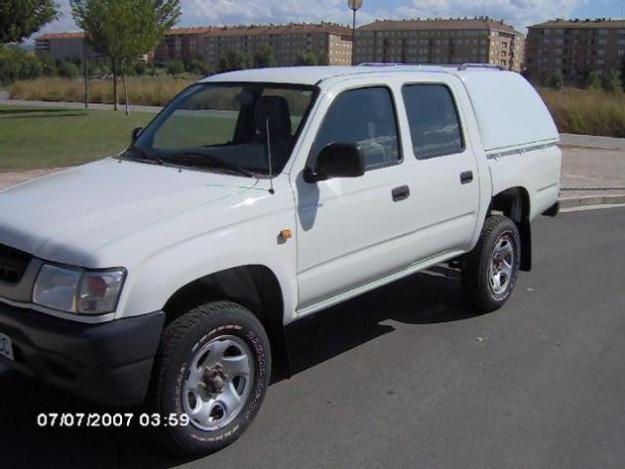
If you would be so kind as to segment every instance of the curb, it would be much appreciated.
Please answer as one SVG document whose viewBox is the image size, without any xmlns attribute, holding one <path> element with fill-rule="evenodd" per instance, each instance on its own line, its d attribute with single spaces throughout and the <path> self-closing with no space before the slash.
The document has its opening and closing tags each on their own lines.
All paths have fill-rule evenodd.
<svg viewBox="0 0 625 469">
<path fill-rule="evenodd" d="M 560 134 L 560 145 L 565 147 L 580 148 L 605 150 L 616 151 L 621 151 L 625 150 L 625 138 L 619 138 L 595 136 L 572 134 Z"/>
<path fill-rule="evenodd" d="M 625 194 L 620 194 L 616 195 L 596 195 L 572 197 L 563 197 L 559 199 L 561 209 L 595 206 L 608 205 L 616 205 L 625 204 Z"/>
</svg>

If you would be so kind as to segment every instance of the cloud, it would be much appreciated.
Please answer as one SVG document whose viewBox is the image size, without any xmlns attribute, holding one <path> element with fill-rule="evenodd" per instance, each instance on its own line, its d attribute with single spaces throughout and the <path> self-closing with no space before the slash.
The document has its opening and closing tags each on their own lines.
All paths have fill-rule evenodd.
<svg viewBox="0 0 625 469">
<path fill-rule="evenodd" d="M 470 17 L 486 14 L 491 17 L 504 20 L 522 30 L 529 25 L 541 22 L 551 18 L 567 16 L 576 8 L 589 2 L 589 0 L 407 0 L 381 1 L 371 0 L 359 14 L 359 23 L 363 24 L 378 18 L 391 18 L 395 19 L 425 17 Z M 181 0 L 182 14 L 181 25 L 221 25 L 263 23 L 310 22 L 330 21 L 348 24 L 351 20 L 351 12 L 346 8 L 346 0 Z M 76 30 L 68 0 L 59 0 L 62 15 L 61 19 L 47 26 L 42 32 L 55 32 Z"/>
<path fill-rule="evenodd" d="M 60 32 L 68 32 L 75 31 L 79 29 L 73 20 L 71 12 L 71 8 L 68 0 L 56 1 L 59 6 L 59 13 L 60 19 L 47 25 L 39 32 L 35 34 L 35 37 L 43 33 Z"/>
<path fill-rule="evenodd" d="M 392 11 L 387 11 L 384 16 L 395 18 L 438 17 L 469 17 L 486 15 L 498 19 L 502 19 L 524 31 L 527 26 L 558 17 L 567 17 L 579 6 L 585 4 L 589 0 L 410 0 Z"/>
<path fill-rule="evenodd" d="M 194 20 L 199 23 L 224 24 L 274 23 L 293 22 L 310 22 L 331 21 L 345 23 L 350 21 L 350 12 L 347 8 L 345 0 L 249 0 L 245 1 L 235 0 L 182 0 L 183 17 L 187 23 Z"/>
</svg>

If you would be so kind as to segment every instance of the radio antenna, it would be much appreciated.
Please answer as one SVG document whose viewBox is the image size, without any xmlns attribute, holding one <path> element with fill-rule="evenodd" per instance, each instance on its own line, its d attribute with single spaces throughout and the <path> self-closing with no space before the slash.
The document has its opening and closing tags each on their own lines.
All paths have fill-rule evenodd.
<svg viewBox="0 0 625 469">
<path fill-rule="evenodd" d="M 267 153 L 268 159 L 268 166 L 269 164 L 268 172 L 270 179 L 270 186 L 269 193 L 273 195 L 275 193 L 273 181 L 273 174 L 272 155 L 271 146 L 270 129 L 269 120 L 267 117 L 266 122 Z"/>
</svg>

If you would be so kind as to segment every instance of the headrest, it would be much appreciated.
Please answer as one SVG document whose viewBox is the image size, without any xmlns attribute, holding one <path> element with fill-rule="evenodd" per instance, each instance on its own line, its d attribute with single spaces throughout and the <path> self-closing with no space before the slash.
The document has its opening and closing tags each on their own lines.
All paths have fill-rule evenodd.
<svg viewBox="0 0 625 469">
<path fill-rule="evenodd" d="M 266 135 L 267 131 L 267 120 L 269 120 L 269 127 L 271 136 L 291 136 L 292 126 L 288 102 L 283 96 L 263 96 L 258 99 L 255 108 L 255 122 L 256 128 L 262 135 Z"/>
</svg>

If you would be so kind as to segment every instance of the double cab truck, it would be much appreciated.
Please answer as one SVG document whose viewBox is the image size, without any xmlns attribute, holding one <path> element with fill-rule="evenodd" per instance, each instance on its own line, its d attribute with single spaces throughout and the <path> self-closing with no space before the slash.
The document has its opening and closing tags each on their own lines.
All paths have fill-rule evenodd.
<svg viewBox="0 0 625 469">
<path fill-rule="evenodd" d="M 491 312 L 505 305 L 521 272 L 532 267 L 532 222 L 540 215 L 557 215 L 561 167 L 558 133 L 550 114 L 532 86 L 518 74 L 485 66 L 440 66 L 300 67 L 241 71 L 211 76 L 187 88 L 144 128 L 133 132 L 131 147 L 120 154 L 11 188 L 0 193 L 0 363 L 44 383 L 60 387 L 82 398 L 118 407 L 146 404 L 164 418 L 174 415 L 183 423 L 161 429 L 170 446 L 187 454 L 207 454 L 230 444 L 242 434 L 260 410 L 276 359 L 289 351 L 283 328 L 295 321 L 403 277 L 445 262 L 459 269 L 466 298 L 476 311 Z"/>
</svg>

